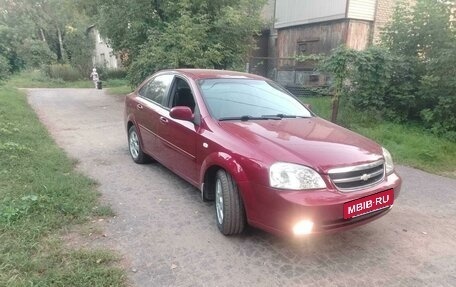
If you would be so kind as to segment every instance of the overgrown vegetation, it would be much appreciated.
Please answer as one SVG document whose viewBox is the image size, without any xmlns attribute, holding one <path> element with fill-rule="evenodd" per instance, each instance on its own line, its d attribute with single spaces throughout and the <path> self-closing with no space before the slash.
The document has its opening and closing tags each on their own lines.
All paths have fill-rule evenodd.
<svg viewBox="0 0 456 287">
<path fill-rule="evenodd" d="M 320 59 L 320 70 L 331 75 L 333 80 L 332 91 L 333 99 L 332 122 L 337 120 L 339 98 L 343 102 L 345 113 L 355 114 L 364 113 L 377 120 L 386 120 L 397 123 L 414 123 L 424 127 L 435 134 L 456 141 L 456 76 L 456 32 L 454 12 L 450 2 L 444 1 L 417 0 L 414 7 L 407 2 L 399 2 L 391 22 L 385 30 L 381 46 L 373 46 L 362 52 L 340 47 L 327 57 L 312 55 L 313 59 Z M 308 60 L 308 57 L 301 57 L 301 60 Z"/>
<path fill-rule="evenodd" d="M 339 122 L 343 125 L 365 136 L 374 140 L 388 149 L 393 155 L 395 162 L 401 164 L 413 167 L 429 172 L 451 177 L 456 179 L 456 143 L 444 138 L 437 137 L 429 131 L 424 130 L 424 128 L 413 124 L 402 124 L 384 121 L 373 115 L 354 111 L 346 108 L 342 101 L 342 105 L 339 117 Z M 311 104 L 313 112 L 329 121 L 331 117 L 331 97 L 326 96 L 320 97 L 301 97 L 300 100 L 305 103 Z"/>
<path fill-rule="evenodd" d="M 79 73 L 76 69 L 71 66 L 67 64 L 68 65 L 53 64 L 55 65 L 49 65 L 45 66 L 43 70 L 46 76 L 51 79 L 58 79 L 69 82 L 73 82 L 81 79 L 81 77 Z"/>
<path fill-rule="evenodd" d="M 64 246 L 60 238 L 63 232 L 76 224 L 87 222 L 91 217 L 111 214 L 108 208 L 97 206 L 97 195 L 94 190 L 94 182 L 83 176 L 74 172 L 72 161 L 67 158 L 62 150 L 56 146 L 27 104 L 24 95 L 12 88 L 3 87 L 0 91 L 0 260 L 0 286 L 125 286 L 125 276 L 121 270 L 113 266 L 119 260 L 115 255 L 103 251 L 89 250 L 72 250 Z"/>
<path fill-rule="evenodd" d="M 408 112 L 407 119 L 418 120 L 435 133 L 444 134 L 456 142 L 456 77 L 456 30 L 455 5 L 454 1 L 439 1 L 419 0 L 413 8 L 408 7 L 405 2 L 400 2 L 396 9 L 392 22 L 388 26 L 382 40 L 384 44 L 394 56 L 400 57 L 401 61 L 396 62 L 394 67 L 403 73 L 397 75 L 406 77 L 404 82 L 397 78 L 393 78 L 393 84 L 403 90 L 407 91 L 407 95 L 402 97 L 403 103 L 402 107 L 409 107 L 405 112 Z M 397 109 L 395 114 L 399 114 L 401 110 Z"/>
</svg>

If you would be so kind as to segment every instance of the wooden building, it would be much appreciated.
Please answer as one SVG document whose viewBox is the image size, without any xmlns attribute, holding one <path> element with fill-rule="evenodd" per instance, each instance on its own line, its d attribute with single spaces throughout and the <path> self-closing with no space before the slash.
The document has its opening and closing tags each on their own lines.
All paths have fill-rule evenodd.
<svg viewBox="0 0 456 287">
<path fill-rule="evenodd" d="M 268 2 L 267 11 L 271 11 L 271 5 L 274 5 L 273 24 L 267 35 L 270 47 L 260 49 L 269 51 L 268 58 L 276 60 L 273 65 L 269 59 L 268 75 L 288 87 L 316 86 L 325 85 L 326 78 L 315 73 L 312 65 L 295 61 L 295 57 L 301 54 L 327 54 L 333 49 L 341 45 L 358 50 L 364 49 L 379 39 L 381 30 L 390 18 L 397 0 L 276 0 Z"/>
</svg>

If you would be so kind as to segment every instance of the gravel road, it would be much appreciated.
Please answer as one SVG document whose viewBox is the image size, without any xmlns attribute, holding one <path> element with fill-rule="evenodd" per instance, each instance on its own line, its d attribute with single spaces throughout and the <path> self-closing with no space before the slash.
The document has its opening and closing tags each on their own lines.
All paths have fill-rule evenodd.
<svg viewBox="0 0 456 287">
<path fill-rule="evenodd" d="M 111 205 L 117 215 L 103 225 L 106 237 L 96 239 L 107 246 L 113 246 L 128 261 L 128 274 L 133 285 L 138 286 L 384 286 L 456 286 L 456 180 L 440 177 L 407 167 L 398 166 L 398 170 L 404 180 L 403 190 L 392 211 L 381 219 L 357 229 L 333 235 L 311 237 L 298 242 L 281 238 L 253 229 L 238 237 L 225 237 L 216 230 L 214 204 L 201 202 L 198 191 L 159 164 L 141 165 L 134 164 L 128 154 L 126 135 L 123 122 L 123 97 L 105 95 L 104 91 L 92 89 L 29 89 L 28 94 L 30 103 L 57 143 L 73 158 L 78 159 L 78 169 L 100 183 L 99 190 L 102 194 L 102 201 Z"/>
</svg>

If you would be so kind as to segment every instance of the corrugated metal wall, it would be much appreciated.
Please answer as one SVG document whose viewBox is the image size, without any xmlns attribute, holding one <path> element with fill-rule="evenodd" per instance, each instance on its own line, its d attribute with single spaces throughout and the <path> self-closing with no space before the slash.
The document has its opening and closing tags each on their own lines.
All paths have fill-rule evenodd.
<svg viewBox="0 0 456 287">
<path fill-rule="evenodd" d="M 376 0 L 349 0 L 348 16 L 349 17 L 347 18 L 364 20 L 373 21 L 375 16 L 376 2 Z"/>
<path fill-rule="evenodd" d="M 277 0 L 276 5 L 276 16 L 275 28 L 281 28 L 318 22 L 340 19 L 345 18 L 347 0 Z"/>
</svg>

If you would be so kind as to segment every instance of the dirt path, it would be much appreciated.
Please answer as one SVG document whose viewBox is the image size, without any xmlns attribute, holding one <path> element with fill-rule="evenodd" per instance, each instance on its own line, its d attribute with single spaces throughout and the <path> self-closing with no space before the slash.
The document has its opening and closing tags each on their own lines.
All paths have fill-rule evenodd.
<svg viewBox="0 0 456 287">
<path fill-rule="evenodd" d="M 293 242 L 278 238 L 257 230 L 250 230 L 247 234 L 237 237 L 223 237 L 216 228 L 213 204 L 201 202 L 199 192 L 159 164 L 135 165 L 129 157 L 123 122 L 123 98 L 105 95 L 102 91 L 91 89 L 31 89 L 29 93 L 29 101 L 58 144 L 72 157 L 79 161 L 79 169 L 100 183 L 99 189 L 107 203 L 111 204 L 117 216 L 105 224 L 107 237 L 102 239 L 103 243 L 116 248 L 131 264 L 129 275 L 135 286 L 422 286 L 456 286 L 456 180 L 440 177 L 405 167 L 397 168 L 404 179 L 403 192 L 390 213 L 381 219 L 366 226 L 340 234 L 314 237 L 302 242 Z"/>
</svg>

